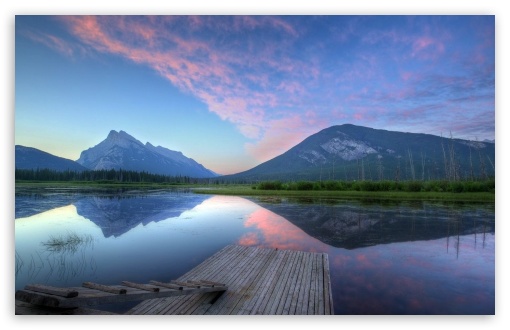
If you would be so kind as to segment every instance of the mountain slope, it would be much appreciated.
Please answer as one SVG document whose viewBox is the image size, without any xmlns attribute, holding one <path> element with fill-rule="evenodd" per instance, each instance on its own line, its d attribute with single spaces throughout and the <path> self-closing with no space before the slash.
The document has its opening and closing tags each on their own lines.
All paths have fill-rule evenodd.
<svg viewBox="0 0 510 330">
<path fill-rule="evenodd" d="M 118 132 L 112 129 L 106 139 L 101 142 L 97 145 L 82 152 L 77 162 L 82 165 L 92 170 L 113 169 L 120 169 L 136 171 L 144 171 L 148 173 L 175 176 L 188 176 L 196 178 L 205 178 L 218 176 L 217 174 L 207 169 L 202 165 L 190 158 L 185 157 L 182 153 L 167 149 L 160 146 L 156 147 L 149 143 L 145 145 L 124 131 Z"/>
<path fill-rule="evenodd" d="M 327 128 L 309 137 L 283 154 L 244 172 L 223 177 L 228 180 L 326 180 L 330 179 L 351 180 L 409 180 L 457 178 L 463 178 L 494 175 L 495 144 L 482 142 L 440 137 L 428 134 L 407 133 L 375 129 L 347 124 Z"/>
<path fill-rule="evenodd" d="M 72 160 L 53 155 L 35 148 L 17 145 L 15 147 L 15 169 L 49 169 L 57 171 L 65 171 L 69 170 L 74 171 L 83 171 L 88 169 Z"/>
</svg>

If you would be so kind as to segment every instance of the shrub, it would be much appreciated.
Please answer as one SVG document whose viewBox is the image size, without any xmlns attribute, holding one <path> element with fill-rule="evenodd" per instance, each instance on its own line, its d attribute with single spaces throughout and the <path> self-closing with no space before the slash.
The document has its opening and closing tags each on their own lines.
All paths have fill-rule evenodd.
<svg viewBox="0 0 510 330">
<path fill-rule="evenodd" d="M 313 182 L 305 181 L 300 181 L 298 182 L 297 183 L 297 190 L 313 190 L 314 186 Z"/>
<path fill-rule="evenodd" d="M 264 182 L 260 182 L 258 185 L 258 189 L 263 190 L 281 190 L 282 188 L 282 183 L 279 181 L 266 181 Z"/>
</svg>

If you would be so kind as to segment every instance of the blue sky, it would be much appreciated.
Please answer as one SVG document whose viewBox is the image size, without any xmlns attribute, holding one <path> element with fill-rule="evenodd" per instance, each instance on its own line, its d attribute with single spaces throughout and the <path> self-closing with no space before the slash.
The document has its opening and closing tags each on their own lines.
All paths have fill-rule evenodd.
<svg viewBox="0 0 510 330">
<path fill-rule="evenodd" d="M 40 149 L 76 161 L 82 151 L 102 141 L 110 130 L 123 130 L 142 141 L 180 151 L 218 173 L 229 174 L 249 169 L 286 151 L 310 135 L 330 126 L 347 123 L 381 129 L 434 134 L 481 140 L 495 138 L 495 19 L 494 15 L 430 16 L 335 15 L 319 16 L 298 15 L 198 16 L 19 16 L 15 19 L 15 143 Z"/>
</svg>

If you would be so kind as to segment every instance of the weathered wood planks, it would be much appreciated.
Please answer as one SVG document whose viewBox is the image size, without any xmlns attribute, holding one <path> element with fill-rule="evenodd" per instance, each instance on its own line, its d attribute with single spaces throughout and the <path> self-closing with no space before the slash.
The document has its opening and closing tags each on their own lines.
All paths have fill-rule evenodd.
<svg viewBox="0 0 510 330">
<path fill-rule="evenodd" d="M 179 278 L 177 282 L 194 284 L 203 278 L 226 285 L 229 289 L 222 293 L 196 294 L 185 296 L 146 300 L 129 310 L 126 314 L 164 314 L 168 315 L 191 314 L 222 315 L 245 314 L 278 314 L 327 315 L 334 314 L 329 269 L 329 262 L 327 254 L 275 249 L 229 245 L 218 252 L 190 271 Z"/>
<path fill-rule="evenodd" d="M 60 288 L 37 285 L 28 285 L 22 290 L 18 290 L 15 294 L 15 300 L 35 305 L 57 308 L 67 308 L 84 307 L 96 305 L 134 301 L 149 300 L 156 298 L 160 298 L 183 295 L 192 295 L 198 293 L 223 292 L 228 288 L 224 286 L 185 287 L 181 289 L 177 288 L 158 287 L 153 284 L 140 284 L 127 281 L 123 281 L 121 285 L 106 286 L 85 282 L 83 287 Z"/>
</svg>

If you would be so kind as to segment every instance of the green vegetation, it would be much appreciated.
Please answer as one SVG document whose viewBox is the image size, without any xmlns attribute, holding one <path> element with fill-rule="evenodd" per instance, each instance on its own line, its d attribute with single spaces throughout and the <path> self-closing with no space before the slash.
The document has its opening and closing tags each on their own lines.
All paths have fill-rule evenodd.
<svg viewBox="0 0 510 330">
<path fill-rule="evenodd" d="M 71 171 L 62 172 L 44 169 L 40 170 L 22 170 L 16 169 L 16 188 L 35 188 L 48 187 L 65 189 L 72 188 L 87 190 L 108 189 L 156 189 L 191 188 L 197 193 L 248 196 L 286 196 L 349 199 L 390 199 L 413 200 L 445 200 L 495 202 L 495 182 L 494 178 L 482 180 L 452 180 L 394 181 L 386 180 L 374 181 L 370 180 L 352 181 L 331 180 L 321 181 L 265 181 L 248 184 L 221 183 L 215 179 L 196 179 L 178 176 L 177 177 L 149 174 L 151 173 L 120 170 L 110 170 L 75 172 Z"/>
<path fill-rule="evenodd" d="M 291 182 L 269 181 L 261 182 L 255 185 L 220 185 L 198 188 L 194 191 L 200 193 L 226 195 L 257 196 L 316 197 L 321 198 L 354 199 L 423 200 L 463 201 L 480 202 L 495 202 L 495 181 L 490 179 L 485 181 L 409 181 L 405 182 L 385 181 L 327 181 L 319 182 L 307 181 Z"/>
<path fill-rule="evenodd" d="M 305 191 L 309 190 L 324 191 L 351 191 L 374 192 L 447 192 L 453 193 L 472 192 L 484 192 L 495 193 L 495 180 L 491 180 L 477 181 L 376 181 L 324 181 L 320 182 L 314 181 L 283 182 L 277 181 L 267 181 L 258 183 L 258 185 L 252 187 L 253 189 L 264 190 L 290 190 Z"/>
</svg>

